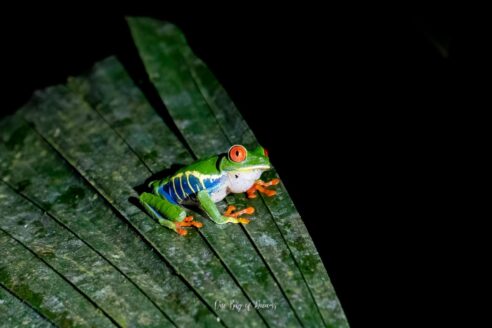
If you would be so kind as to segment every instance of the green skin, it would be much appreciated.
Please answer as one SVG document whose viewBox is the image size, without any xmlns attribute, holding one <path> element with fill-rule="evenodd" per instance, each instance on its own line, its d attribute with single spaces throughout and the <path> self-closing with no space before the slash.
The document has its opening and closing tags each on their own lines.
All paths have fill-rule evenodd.
<svg viewBox="0 0 492 328">
<path fill-rule="evenodd" d="M 245 192 L 254 185 L 264 171 L 271 169 L 270 161 L 263 147 L 260 146 L 248 152 L 244 161 L 238 162 L 231 160 L 229 154 L 221 154 L 197 161 L 179 170 L 174 174 L 162 180 L 153 181 L 148 185 L 153 188 L 153 193 L 144 193 L 140 195 L 139 200 L 149 214 L 157 220 L 160 224 L 177 232 L 180 228 L 179 222 L 183 221 L 187 215 L 182 205 L 198 205 L 216 224 L 235 223 L 240 223 L 239 219 L 221 214 L 215 203 L 220 201 L 230 193 L 241 193 Z M 172 191 L 177 189 L 186 191 L 187 197 L 181 199 L 173 194 L 170 200 L 162 193 L 162 189 L 167 187 Z M 180 187 L 180 183 L 186 183 L 187 179 L 195 179 L 195 186 L 191 181 L 192 188 Z M 210 181 L 215 181 L 211 187 L 206 184 Z"/>
</svg>

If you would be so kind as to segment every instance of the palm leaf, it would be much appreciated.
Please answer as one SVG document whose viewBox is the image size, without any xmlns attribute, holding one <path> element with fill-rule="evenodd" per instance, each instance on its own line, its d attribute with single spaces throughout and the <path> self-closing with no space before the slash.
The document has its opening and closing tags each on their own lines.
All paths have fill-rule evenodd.
<svg viewBox="0 0 492 328">
<path fill-rule="evenodd" d="M 20 241 L 8 234 L 2 229 L 0 233 L 0 248 L 2 252 L 0 259 L 0 274 L 1 284 L 13 294 L 41 312 L 47 318 L 59 325 L 102 326 L 113 326 L 111 320 L 97 308 L 95 304 L 54 269 L 39 258 Z M 21 197 L 6 190 L 5 184 L 2 184 L 1 194 L 2 198 L 2 214 L 13 207 L 20 213 L 12 217 L 25 222 L 34 215 L 29 208 L 24 209 Z M 48 254 L 53 248 L 37 248 Z M 39 228 L 43 229 L 42 224 Z"/>
<path fill-rule="evenodd" d="M 226 93 L 201 60 L 194 56 L 183 36 L 174 25 L 144 18 L 130 18 L 129 24 L 150 78 L 156 87 L 164 102 L 192 148 L 198 156 L 223 151 L 233 144 L 243 144 L 250 145 L 255 142 L 254 136 Z M 256 225 L 245 226 L 248 232 L 255 243 L 270 264 L 273 272 L 280 277 L 296 275 L 299 269 L 302 276 L 297 279 L 281 280 L 286 285 L 283 289 L 293 291 L 290 296 L 292 300 L 299 300 L 298 311 L 305 314 L 308 325 L 314 313 L 314 308 L 303 309 L 310 297 L 302 287 L 293 286 L 293 282 L 306 282 L 314 298 L 326 324 L 338 326 L 346 324 L 346 320 L 325 269 L 303 222 L 284 188 L 282 188 L 278 198 L 258 200 L 254 202 L 255 207 L 265 213 Z M 187 89 L 188 102 L 181 101 L 180 97 L 183 89 Z M 192 128 L 200 124 L 203 130 L 197 137 Z M 232 201 L 244 203 L 244 196 L 235 195 Z M 216 143 L 202 142 L 204 137 Z M 271 242 L 265 242 L 265 238 L 270 238 Z M 263 233 L 268 232 L 268 237 Z"/>
<path fill-rule="evenodd" d="M 88 89 L 84 93 L 90 100 L 94 108 L 100 108 L 103 116 L 127 143 L 139 156 L 153 174 L 171 165 L 172 161 L 167 162 L 163 161 L 158 162 L 151 160 L 147 154 L 158 152 L 162 149 L 167 149 L 177 143 L 177 139 L 170 140 L 169 131 L 163 136 L 164 129 L 157 125 L 154 129 L 123 128 L 113 117 L 125 111 L 122 107 L 129 103 L 135 103 L 146 104 L 143 96 L 132 84 L 130 78 L 126 74 L 122 66 L 113 59 L 109 59 L 96 68 L 89 78 L 92 88 Z M 289 305 L 258 255 L 238 226 L 230 225 L 218 229 L 212 225 L 206 225 L 204 229 L 198 230 L 219 257 L 249 297 L 249 301 L 275 299 L 281 311 L 271 311 L 261 316 L 275 325 L 285 325 L 297 322 L 293 312 L 289 309 Z M 158 117 L 155 112 L 148 106 L 139 106 L 138 116 L 144 125 L 145 120 L 155 121 Z M 109 94 L 99 93 L 99 97 L 90 97 L 91 90 L 100 90 L 99 83 L 106 84 L 110 82 L 112 86 L 120 85 L 120 88 Z M 95 77 L 102 75 L 101 71 L 107 71 L 106 77 L 112 77 L 112 80 L 95 81 Z M 189 154 L 183 161 L 192 162 L 192 158 Z M 138 152 L 145 145 L 147 152 Z M 113 106 L 105 106 L 110 100 Z M 139 140 L 146 140 L 143 145 Z M 241 251 L 237 252 L 239 246 Z M 248 262 L 248 266 L 243 265 Z M 262 288 L 258 288 L 259 283 Z"/>
<path fill-rule="evenodd" d="M 231 299 L 235 299 L 239 302 L 246 303 L 241 291 L 236 285 L 219 260 L 200 238 L 182 238 L 178 235 L 164 229 L 157 223 L 150 219 L 138 208 L 129 202 L 129 196 L 137 196 L 132 187 L 142 184 L 151 173 L 131 149 L 81 97 L 64 86 L 57 86 L 35 96 L 36 110 L 27 110 L 23 113 L 29 121 L 33 122 L 40 134 L 100 192 L 103 196 L 141 235 L 165 260 L 171 262 L 173 267 L 210 305 L 217 300 L 226 303 Z M 241 322 L 244 312 L 228 312 L 221 318 L 226 322 L 232 324 Z M 253 323 L 261 319 L 252 315 L 248 318 Z M 118 163 L 117 168 L 113 163 Z"/>
<path fill-rule="evenodd" d="M 148 74 L 166 108 L 157 103 L 149 104 L 149 89 L 140 90 L 116 58 L 111 57 L 96 64 L 89 74 L 69 79 L 68 85 L 58 85 L 35 93 L 31 101 L 14 116 L 0 122 L 0 211 L 7 214 L 0 219 L 0 249 L 4 255 L 0 260 L 0 311 L 12 322 L 31 322 L 33 326 L 181 326 L 310 326 L 347 327 L 347 323 L 323 265 L 304 225 L 285 189 L 281 186 L 277 197 L 248 200 L 242 195 L 229 196 L 226 203 L 246 206 L 251 203 L 256 209 L 252 224 L 218 226 L 203 219 L 205 226 L 197 231 L 193 230 L 184 238 L 160 226 L 136 206 L 137 189 L 152 176 L 164 175 L 174 165 L 187 164 L 200 157 L 224 151 L 232 144 L 256 145 L 256 139 L 224 90 L 203 63 L 192 53 L 183 36 L 173 25 L 148 19 L 129 19 L 130 29 Z M 276 309 L 231 310 L 229 304 L 250 304 L 256 301 L 275 304 Z"/>
<path fill-rule="evenodd" d="M 0 225 L 0 229 L 4 234 L 17 242 L 15 249 L 19 249 L 20 245 L 31 252 L 54 271 L 64 277 L 85 296 L 93 301 L 98 308 L 106 315 L 122 326 L 129 325 L 135 325 L 143 321 L 150 325 L 171 327 L 170 323 L 146 297 L 117 270 L 96 252 L 48 215 L 12 191 L 7 190 L 7 186 L 3 183 L 1 189 L 2 195 L 8 195 L 1 200 L 0 207 L 3 213 L 17 213 L 4 218 Z M 119 304 L 116 308 L 113 304 Z"/>
<path fill-rule="evenodd" d="M 0 320 L 5 326 L 14 327 L 23 325 L 35 328 L 48 327 L 53 327 L 49 321 L 38 314 L 34 309 L 17 297 L 4 287 L 0 285 Z"/>
<path fill-rule="evenodd" d="M 146 294 L 151 301 L 175 323 L 185 325 L 195 322 L 213 322 L 216 318 L 206 307 L 153 251 L 145 242 L 118 217 L 91 186 L 83 181 L 52 149 L 48 144 L 25 123 L 17 117 L 0 123 L 1 136 L 0 151 L 0 175 L 24 197 L 36 204 L 82 240 L 120 271 Z M 42 154 L 42 156 L 33 156 L 33 154 Z"/>
</svg>

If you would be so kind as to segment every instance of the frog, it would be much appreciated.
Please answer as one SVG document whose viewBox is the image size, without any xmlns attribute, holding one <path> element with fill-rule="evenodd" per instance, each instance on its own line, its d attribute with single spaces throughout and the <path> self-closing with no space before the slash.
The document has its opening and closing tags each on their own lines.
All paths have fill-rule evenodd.
<svg viewBox="0 0 492 328">
<path fill-rule="evenodd" d="M 187 215 L 186 210 L 192 207 L 197 207 L 203 212 L 215 223 L 220 225 L 228 223 L 239 224 L 248 224 L 250 220 L 240 216 L 253 214 L 255 210 L 252 206 L 239 210 L 233 205 L 229 205 L 224 213 L 220 213 L 216 204 L 232 193 L 246 193 L 248 199 L 256 198 L 258 191 L 270 197 L 274 196 L 277 192 L 267 187 L 277 185 L 281 180 L 275 178 L 267 182 L 260 179 L 261 175 L 272 168 L 266 148 L 259 146 L 248 151 L 245 146 L 237 144 L 230 147 L 227 152 L 201 159 L 178 170 L 173 174 L 163 179 L 150 181 L 148 185 L 152 192 L 143 192 L 139 197 L 140 203 L 149 215 L 161 225 L 170 229 L 182 236 L 186 235 L 187 231 L 184 227 L 202 228 L 204 223 L 194 220 L 193 215 Z"/>
</svg>

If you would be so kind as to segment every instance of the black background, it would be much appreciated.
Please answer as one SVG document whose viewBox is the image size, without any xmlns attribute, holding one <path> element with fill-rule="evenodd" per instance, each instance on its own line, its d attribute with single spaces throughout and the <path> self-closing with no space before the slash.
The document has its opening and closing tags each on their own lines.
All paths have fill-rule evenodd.
<svg viewBox="0 0 492 328">
<path fill-rule="evenodd" d="M 57 8 L 56 11 L 5 13 L 2 22 L 2 80 L 7 83 L 2 96 L 2 114 L 11 113 L 27 101 L 34 90 L 65 81 L 67 76 L 83 73 L 96 61 L 116 53 L 131 71 L 138 65 L 124 19 L 124 15 L 142 15 L 165 19 L 175 23 L 183 30 L 196 54 L 206 62 L 227 90 L 260 141 L 270 151 L 271 157 L 313 237 L 352 326 L 363 327 L 369 324 L 400 326 L 436 312 L 443 284 L 441 274 L 431 270 L 447 260 L 449 251 L 440 241 L 449 224 L 439 209 L 440 189 L 452 183 L 443 176 L 447 169 L 445 158 L 448 150 L 458 144 L 460 131 L 466 123 L 456 124 L 462 117 L 460 106 L 467 96 L 460 84 L 472 69 L 469 59 L 473 56 L 473 47 L 457 16 L 442 11 L 386 14 L 383 10 L 360 8 L 303 8 L 225 7 L 221 10 L 191 10 L 192 6 L 176 8 L 163 4 L 151 7 L 143 5 L 113 10 L 92 7 Z"/>
</svg>

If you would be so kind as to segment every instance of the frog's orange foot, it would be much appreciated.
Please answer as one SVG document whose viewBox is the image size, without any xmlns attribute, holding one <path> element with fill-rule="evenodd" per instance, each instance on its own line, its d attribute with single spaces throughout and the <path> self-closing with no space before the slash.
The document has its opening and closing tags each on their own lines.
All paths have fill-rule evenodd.
<svg viewBox="0 0 492 328">
<path fill-rule="evenodd" d="M 236 219 L 232 222 L 237 223 L 247 224 L 251 221 L 249 219 L 241 218 L 239 216 L 244 214 L 248 214 L 250 215 L 254 213 L 255 209 L 252 207 L 248 207 L 242 210 L 236 212 L 232 212 L 236 210 L 236 207 L 230 204 L 224 213 L 224 216 Z"/>
<path fill-rule="evenodd" d="M 180 222 L 176 222 L 176 226 L 177 228 L 182 227 L 186 227 L 193 226 L 197 228 L 199 228 L 203 227 L 203 224 L 201 223 L 202 222 L 194 221 L 192 216 L 187 216 Z"/>
<path fill-rule="evenodd" d="M 236 212 L 232 212 L 236 210 L 236 207 L 230 204 L 224 213 L 224 217 L 225 216 L 236 218 L 241 215 L 244 214 L 253 214 L 255 210 L 253 207 L 248 207 L 242 210 Z"/>
<path fill-rule="evenodd" d="M 251 199 L 257 197 L 257 195 L 256 191 L 258 191 L 268 196 L 269 197 L 276 195 L 276 191 L 268 189 L 265 187 L 277 185 L 280 181 L 280 179 L 276 178 L 275 178 L 268 182 L 265 182 L 261 180 L 257 180 L 251 188 L 247 190 L 247 197 Z"/>
</svg>

